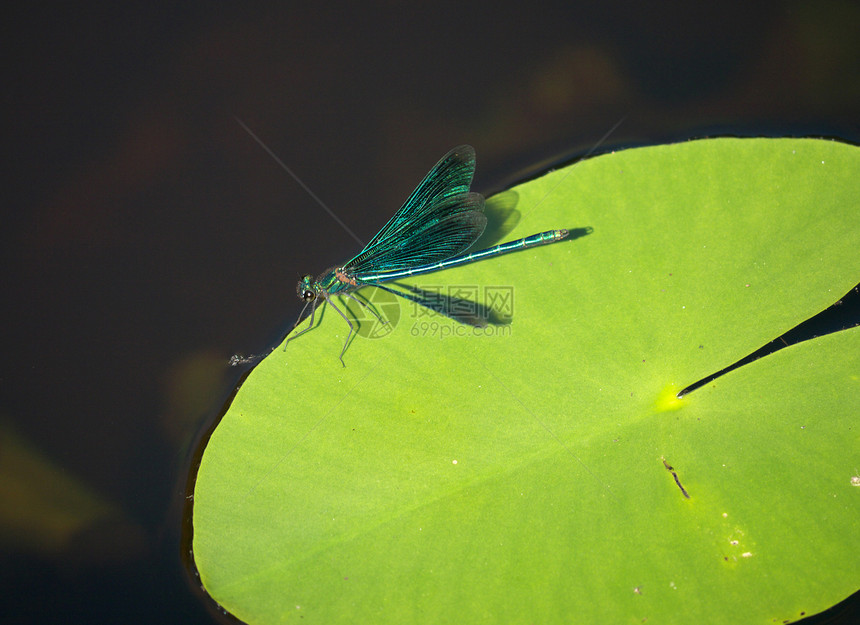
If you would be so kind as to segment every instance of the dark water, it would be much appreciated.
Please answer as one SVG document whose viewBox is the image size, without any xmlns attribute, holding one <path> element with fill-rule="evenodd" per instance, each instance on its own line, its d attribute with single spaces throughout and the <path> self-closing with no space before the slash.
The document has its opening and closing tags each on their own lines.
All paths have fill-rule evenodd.
<svg viewBox="0 0 860 625">
<path fill-rule="evenodd" d="M 296 277 L 346 258 L 356 245 L 240 128 L 233 115 L 247 123 L 295 173 L 363 239 L 368 240 L 440 155 L 459 142 L 476 145 L 479 161 L 475 190 L 491 192 L 539 162 L 587 150 L 623 117 L 606 146 L 656 143 L 712 134 L 825 135 L 858 142 L 860 109 L 856 6 L 846 2 L 715 5 L 711 8 L 676 2 L 629 3 L 461 4 L 449 11 L 437 3 L 294 6 L 285 3 L 270 11 L 155 2 L 142 9 L 23 6 L 6 12 L 4 114 L 5 154 L 0 443 L 0 614 L 2 623 L 210 623 L 214 620 L 187 580 L 178 552 L 187 463 L 198 436 L 218 413 L 241 373 L 225 365 L 234 352 L 260 352 L 277 339 L 297 315 Z M 831 622 L 854 622 L 857 600 Z"/>
</svg>

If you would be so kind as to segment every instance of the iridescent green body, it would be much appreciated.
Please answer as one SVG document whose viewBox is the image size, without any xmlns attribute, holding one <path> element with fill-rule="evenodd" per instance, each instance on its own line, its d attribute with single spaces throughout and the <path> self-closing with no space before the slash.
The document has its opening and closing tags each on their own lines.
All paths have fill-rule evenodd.
<svg viewBox="0 0 860 625">
<path fill-rule="evenodd" d="M 286 340 L 292 340 L 312 328 L 316 308 L 321 298 L 326 301 L 349 323 L 350 331 L 340 355 L 341 363 L 354 329 L 352 322 L 331 300 L 332 295 L 346 296 L 364 306 L 363 302 L 350 295 L 355 291 L 366 286 L 375 286 L 440 312 L 437 307 L 428 305 L 421 297 L 386 287 L 383 283 L 407 277 L 425 274 L 536 246 L 557 242 L 569 236 L 568 230 L 560 229 L 547 231 L 471 253 L 464 253 L 482 234 L 486 226 L 486 217 L 483 213 L 484 200 L 481 195 L 469 191 L 475 168 L 475 155 L 473 147 L 464 145 L 450 151 L 431 170 L 400 209 L 358 255 L 340 267 L 331 268 L 317 277 L 306 275 L 298 282 L 297 293 L 306 303 L 294 327 L 301 322 L 308 305 L 312 306 L 310 326 Z"/>
</svg>

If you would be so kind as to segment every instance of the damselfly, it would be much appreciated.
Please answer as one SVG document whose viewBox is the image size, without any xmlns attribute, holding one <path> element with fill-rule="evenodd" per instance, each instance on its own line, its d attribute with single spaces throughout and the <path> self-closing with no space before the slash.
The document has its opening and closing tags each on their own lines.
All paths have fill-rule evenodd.
<svg viewBox="0 0 860 625">
<path fill-rule="evenodd" d="M 341 363 L 355 328 L 350 318 L 333 303 L 332 296 L 345 296 L 367 308 L 366 304 L 351 294 L 364 287 L 374 286 L 439 312 L 445 312 L 423 297 L 389 288 L 383 284 L 399 279 L 433 272 L 536 246 L 557 242 L 568 236 L 568 229 L 550 230 L 471 253 L 463 253 L 482 235 L 487 223 L 484 208 L 484 197 L 470 190 L 475 168 L 475 152 L 471 146 L 462 145 L 448 152 L 430 171 L 397 212 L 360 253 L 342 265 L 327 270 L 315 278 L 309 274 L 302 277 L 297 286 L 298 297 L 306 303 L 293 328 L 304 319 L 307 308 L 311 307 L 309 326 L 287 339 L 287 343 L 313 328 L 315 312 L 321 301 L 328 302 L 348 324 L 350 329 L 340 356 Z"/>
</svg>

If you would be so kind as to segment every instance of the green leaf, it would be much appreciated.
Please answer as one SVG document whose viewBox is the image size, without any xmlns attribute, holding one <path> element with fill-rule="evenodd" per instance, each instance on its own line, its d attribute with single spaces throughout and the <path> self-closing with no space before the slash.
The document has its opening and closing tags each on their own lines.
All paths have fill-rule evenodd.
<svg viewBox="0 0 860 625">
<path fill-rule="evenodd" d="M 474 288 L 477 298 L 513 291 L 512 322 L 480 333 L 402 302 L 378 304 L 395 328 L 384 338 L 355 337 L 345 355 L 346 369 L 338 359 L 348 325 L 328 307 L 319 326 L 261 362 L 245 381 L 202 455 L 193 498 L 194 557 L 203 585 L 217 602 L 248 623 L 782 623 L 828 608 L 860 587 L 860 464 L 857 411 L 860 390 L 860 328 L 800 343 L 737 369 L 678 400 L 677 391 L 731 364 L 834 303 L 860 281 L 860 211 L 857 206 L 860 154 L 855 147 L 821 140 L 717 139 L 623 151 L 588 160 L 517 187 L 512 194 L 521 218 L 507 239 L 555 228 L 593 228 L 592 234 L 423 277 L 414 284 Z M 365 312 L 364 333 L 375 324 Z"/>
</svg>

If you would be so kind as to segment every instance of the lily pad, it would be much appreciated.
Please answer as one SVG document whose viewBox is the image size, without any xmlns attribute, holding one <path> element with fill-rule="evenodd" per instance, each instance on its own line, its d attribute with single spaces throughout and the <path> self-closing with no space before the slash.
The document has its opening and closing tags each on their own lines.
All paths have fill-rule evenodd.
<svg viewBox="0 0 860 625">
<path fill-rule="evenodd" d="M 822 140 L 716 139 L 606 153 L 514 188 L 520 220 L 507 239 L 555 228 L 592 229 L 585 236 L 422 277 L 412 284 L 504 308 L 511 321 L 476 330 L 403 302 L 377 305 L 392 322 L 385 332 L 369 332 L 370 316 L 339 362 L 347 324 L 329 308 L 316 328 L 265 359 L 249 374 L 204 450 L 194 491 L 193 550 L 202 585 L 222 607 L 247 623 L 784 623 L 824 610 L 860 588 L 860 442 L 857 413 L 860 390 L 860 329 L 846 330 L 791 346 L 735 370 L 678 399 L 677 391 L 726 367 L 826 308 L 860 282 L 859 150 L 851 146 Z"/>
</svg>

